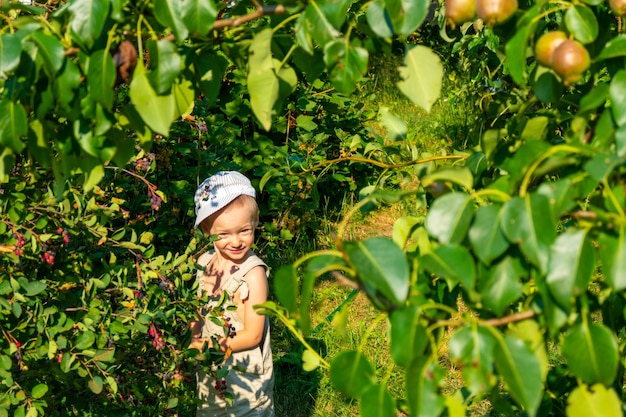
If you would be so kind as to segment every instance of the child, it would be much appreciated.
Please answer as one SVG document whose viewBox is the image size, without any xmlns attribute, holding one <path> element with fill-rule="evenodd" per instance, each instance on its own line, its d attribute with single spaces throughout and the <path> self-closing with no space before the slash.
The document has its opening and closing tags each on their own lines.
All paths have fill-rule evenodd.
<svg viewBox="0 0 626 417">
<path fill-rule="evenodd" d="M 273 368 L 268 319 L 254 310 L 253 306 L 265 302 L 268 296 L 267 267 L 251 250 L 259 214 L 254 188 L 246 177 L 238 172 L 224 171 L 207 178 L 198 188 L 195 195 L 196 227 L 200 226 L 205 234 L 217 236 L 213 250 L 203 254 L 197 262 L 205 269 L 196 273 L 199 285 L 198 294 L 208 293 L 208 303 L 199 313 L 199 320 L 192 322 L 192 341 L 190 348 L 202 349 L 205 342 L 212 346 L 211 336 L 216 336 L 221 350 L 229 357 L 220 366 L 230 370 L 223 379 L 201 371 L 197 373 L 198 392 L 201 403 L 198 407 L 197 416 L 238 416 L 274 416 L 273 397 Z M 228 294 L 227 304 L 235 307 L 230 309 L 224 308 L 224 324 L 230 327 L 229 336 L 224 336 L 224 327 L 205 318 L 211 308 L 216 306 L 224 291 Z M 230 406 L 225 398 L 225 391 L 232 393 L 233 402 Z"/>
</svg>

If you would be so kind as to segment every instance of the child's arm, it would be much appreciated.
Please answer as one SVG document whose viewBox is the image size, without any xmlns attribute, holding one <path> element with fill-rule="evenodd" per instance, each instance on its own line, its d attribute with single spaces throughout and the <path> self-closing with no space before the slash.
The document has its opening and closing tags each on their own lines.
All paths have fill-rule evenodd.
<svg viewBox="0 0 626 417">
<path fill-rule="evenodd" d="M 190 326 L 192 334 L 192 340 L 189 346 L 189 350 L 194 348 L 202 351 L 202 346 L 205 339 L 201 339 L 203 322 L 198 311 L 198 319 L 190 322 Z"/>
<path fill-rule="evenodd" d="M 232 338 L 227 337 L 220 339 L 220 345 L 224 351 L 229 347 L 235 352 L 250 349 L 259 345 L 263 338 L 265 327 L 266 317 L 257 313 L 252 306 L 267 302 L 268 288 L 267 278 L 263 267 L 257 266 L 249 271 L 246 275 L 246 280 L 249 290 L 248 298 L 240 301 L 244 304 L 237 309 L 243 313 L 244 329 L 235 329 L 236 335 Z"/>
</svg>

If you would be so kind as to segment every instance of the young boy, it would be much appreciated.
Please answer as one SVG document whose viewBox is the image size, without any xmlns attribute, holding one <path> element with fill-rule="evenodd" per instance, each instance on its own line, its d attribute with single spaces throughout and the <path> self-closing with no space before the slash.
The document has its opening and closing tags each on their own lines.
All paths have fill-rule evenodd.
<svg viewBox="0 0 626 417">
<path fill-rule="evenodd" d="M 199 313 L 199 320 L 192 322 L 192 341 L 190 348 L 202 349 L 204 343 L 213 344 L 211 337 L 216 337 L 221 350 L 230 354 L 221 367 L 227 367 L 229 371 L 224 378 L 218 378 L 214 371 L 208 374 L 202 371 L 197 372 L 198 395 L 201 401 L 197 413 L 198 417 L 232 416 L 241 417 L 252 416 L 267 417 L 274 416 L 273 403 L 273 368 L 268 319 L 254 310 L 253 306 L 265 302 L 268 296 L 267 267 L 251 250 L 259 214 L 254 188 L 244 175 L 233 171 L 222 171 L 206 179 L 198 188 L 195 195 L 196 227 L 200 226 L 204 233 L 217 237 L 213 250 L 203 254 L 197 262 L 205 269 L 197 273 L 199 295 L 208 294 L 208 303 Z M 224 291 L 228 296 L 227 303 L 224 307 L 224 324 L 218 325 L 206 317 L 218 303 Z M 230 406 L 225 398 L 226 391 L 232 393 L 233 402 Z M 229 329 L 229 335 L 224 337 L 224 325 Z M 227 309 L 228 304 L 235 308 Z"/>
</svg>

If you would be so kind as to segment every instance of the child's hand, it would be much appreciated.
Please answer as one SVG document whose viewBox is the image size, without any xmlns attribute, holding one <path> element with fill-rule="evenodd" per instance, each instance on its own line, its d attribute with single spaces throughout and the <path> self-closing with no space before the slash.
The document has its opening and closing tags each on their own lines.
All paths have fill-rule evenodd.
<svg viewBox="0 0 626 417">
<path fill-rule="evenodd" d="M 189 349 L 196 349 L 202 352 L 203 347 L 206 340 L 198 337 L 199 338 L 192 338 L 192 340 L 188 348 Z"/>
</svg>

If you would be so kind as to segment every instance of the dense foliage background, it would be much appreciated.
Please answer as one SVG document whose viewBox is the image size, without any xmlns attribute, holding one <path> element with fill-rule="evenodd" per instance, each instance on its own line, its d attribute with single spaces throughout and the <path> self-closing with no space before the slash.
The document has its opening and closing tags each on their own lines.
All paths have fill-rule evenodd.
<svg viewBox="0 0 626 417">
<path fill-rule="evenodd" d="M 623 351 L 626 227 L 624 174 L 626 107 L 625 39 L 620 6 L 601 0 L 575 1 L 495 2 L 495 18 L 478 1 L 463 21 L 445 22 L 455 4 L 403 0 L 216 3 L 212 0 L 51 0 L 31 5 L 5 1 L 0 4 L 0 279 L 0 415 L 80 415 L 101 410 L 138 415 L 191 414 L 194 407 L 192 372 L 197 352 L 188 351 L 188 324 L 200 302 L 194 298 L 195 259 L 210 243 L 192 229 L 195 185 L 219 169 L 238 169 L 254 180 L 263 214 L 258 247 L 274 268 L 273 300 L 261 307 L 304 345 L 303 369 L 324 368 L 336 389 L 360 401 L 362 415 L 393 416 L 399 411 L 415 416 L 464 415 L 469 406 L 488 397 L 497 413 L 578 416 L 623 414 Z M 395 364 L 406 371 L 404 395 L 391 394 L 388 377 L 374 368 L 361 348 L 343 351 L 328 359 L 306 340 L 311 331 L 310 303 L 316 280 L 329 273 L 361 290 L 391 327 L 388 348 Z M 415 140 L 419 134 L 389 107 L 375 108 L 381 71 L 425 116 L 439 100 L 472 101 L 472 110 L 441 129 L 441 143 L 426 145 Z M 396 219 L 393 237 L 350 241 L 345 228 L 355 213 L 398 201 L 411 202 L 413 215 Z M 536 58 L 540 36 L 558 29 L 576 44 L 573 69 L 553 60 L 540 65 Z M 463 387 L 451 391 L 442 389 L 444 357 L 461 370 Z M 324 219 L 337 220 L 333 243 L 315 246 Z M 294 260 L 285 246 L 314 241 L 308 254 Z M 206 364 L 221 359 L 216 351 L 208 351 Z"/>
</svg>

